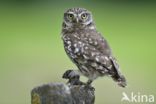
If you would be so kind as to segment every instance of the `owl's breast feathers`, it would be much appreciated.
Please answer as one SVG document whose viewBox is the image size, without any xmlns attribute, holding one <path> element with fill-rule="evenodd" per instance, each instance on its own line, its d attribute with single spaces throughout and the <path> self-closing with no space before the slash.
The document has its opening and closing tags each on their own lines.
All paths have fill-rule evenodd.
<svg viewBox="0 0 156 104">
<path fill-rule="evenodd" d="M 101 34 L 94 30 L 84 30 L 80 31 L 74 31 L 69 33 L 67 32 L 63 34 L 64 46 L 66 51 L 68 55 L 72 60 L 80 69 L 82 68 L 87 70 L 88 69 L 92 69 L 99 72 L 100 75 L 102 76 L 106 74 L 107 74 L 117 77 L 115 78 L 119 78 L 121 76 L 120 74 L 119 67 L 115 59 L 112 55 L 111 50 L 107 42 L 101 35 Z"/>
</svg>

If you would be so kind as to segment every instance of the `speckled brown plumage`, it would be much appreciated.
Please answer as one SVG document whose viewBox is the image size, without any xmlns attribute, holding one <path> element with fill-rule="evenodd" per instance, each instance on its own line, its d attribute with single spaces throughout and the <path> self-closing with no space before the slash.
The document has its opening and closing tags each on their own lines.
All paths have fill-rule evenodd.
<svg viewBox="0 0 156 104">
<path fill-rule="evenodd" d="M 120 74 L 119 66 L 116 61 L 116 60 L 112 54 L 111 50 L 106 40 L 96 29 L 95 25 L 93 21 L 91 12 L 83 8 L 74 8 L 67 10 L 64 14 L 64 21 L 62 27 L 62 37 L 64 45 L 64 48 L 67 54 L 72 61 L 72 62 L 76 64 L 80 72 L 85 76 L 89 78 L 88 84 L 89 82 L 89 85 L 92 81 L 101 76 L 109 75 L 110 76 L 121 86 L 124 87 L 126 86 L 126 81 L 124 76 Z M 82 16 L 83 14 L 83 18 Z"/>
</svg>

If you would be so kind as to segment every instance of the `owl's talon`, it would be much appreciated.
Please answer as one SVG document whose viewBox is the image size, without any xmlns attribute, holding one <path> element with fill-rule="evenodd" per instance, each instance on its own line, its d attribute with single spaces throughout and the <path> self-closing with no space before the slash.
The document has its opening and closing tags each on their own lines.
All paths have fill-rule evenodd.
<svg viewBox="0 0 156 104">
<path fill-rule="evenodd" d="M 67 79 L 68 79 L 68 80 L 67 84 L 72 85 L 87 85 L 85 83 L 80 81 L 80 77 L 79 73 L 75 70 L 68 70 L 63 74 L 62 78 Z"/>
</svg>

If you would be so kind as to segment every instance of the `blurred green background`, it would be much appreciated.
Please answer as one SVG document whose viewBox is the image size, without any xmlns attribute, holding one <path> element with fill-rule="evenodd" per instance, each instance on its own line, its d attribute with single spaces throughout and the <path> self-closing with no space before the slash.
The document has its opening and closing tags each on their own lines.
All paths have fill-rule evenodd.
<svg viewBox="0 0 156 104">
<path fill-rule="evenodd" d="M 112 48 L 114 54 L 118 60 L 122 71 L 126 77 L 128 82 L 128 87 L 124 89 L 117 86 L 115 82 L 108 78 L 100 78 L 92 83 L 96 90 L 96 104 L 121 104 L 122 93 L 122 92 L 126 92 L 129 96 L 131 92 L 145 94 L 149 95 L 150 94 L 156 95 L 156 76 L 155 78 L 156 70 L 156 2 L 148 1 L 119 1 L 85 0 L 60 0 L 50 1 L 46 0 L 40 1 L 36 0 L 22 1 L 5 1 L 0 1 L 0 104 L 30 104 L 31 101 L 30 92 L 33 87 L 46 83 L 53 82 L 67 82 L 61 78 L 61 77 L 65 70 L 75 68 L 77 67 L 69 60 L 64 51 L 62 41 L 60 37 L 63 14 L 66 9 L 73 7 L 83 7 L 89 9 L 93 13 L 97 28 L 102 33 L 103 33 Z M 81 79 L 85 81 L 87 79 L 83 78 Z"/>
</svg>

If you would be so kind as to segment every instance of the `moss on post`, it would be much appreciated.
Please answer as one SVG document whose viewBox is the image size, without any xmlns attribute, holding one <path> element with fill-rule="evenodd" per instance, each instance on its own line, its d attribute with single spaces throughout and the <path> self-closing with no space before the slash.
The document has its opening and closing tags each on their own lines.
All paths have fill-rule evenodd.
<svg viewBox="0 0 156 104">
<path fill-rule="evenodd" d="M 94 104 L 95 97 L 94 94 L 94 89 L 88 88 L 90 87 L 86 87 L 83 85 L 73 85 L 69 87 L 68 85 L 61 83 L 50 83 L 48 84 L 42 85 L 34 88 L 31 93 L 31 104 Z"/>
</svg>

